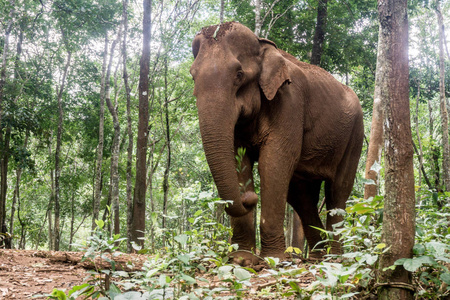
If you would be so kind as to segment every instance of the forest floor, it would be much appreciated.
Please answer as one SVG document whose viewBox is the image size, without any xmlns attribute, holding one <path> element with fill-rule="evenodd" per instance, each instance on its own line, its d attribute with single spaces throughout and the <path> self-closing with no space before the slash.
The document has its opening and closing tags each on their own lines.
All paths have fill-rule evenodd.
<svg viewBox="0 0 450 300">
<path fill-rule="evenodd" d="M 87 261 L 82 261 L 83 252 L 71 252 L 28 250 L 12 250 L 0 249 L 0 300 L 7 299 L 46 299 L 49 294 L 55 289 L 63 290 L 67 292 L 75 286 L 79 285 L 88 281 L 90 277 L 88 272 L 92 267 L 92 263 Z M 128 271 L 137 271 L 141 269 L 142 265 L 148 257 L 143 255 L 124 254 L 113 259 L 116 261 L 116 268 Z M 276 283 L 270 276 L 259 276 L 254 280 L 252 278 L 252 290 L 249 295 Z M 309 285 L 314 279 L 309 276 L 305 276 L 298 285 L 305 287 Z M 212 277 L 209 285 L 219 286 L 224 283 Z M 258 274 L 264 274 L 265 270 L 263 268 Z M 134 263 L 131 270 L 129 262 Z M 251 296 L 244 299 L 253 299 Z"/>
</svg>

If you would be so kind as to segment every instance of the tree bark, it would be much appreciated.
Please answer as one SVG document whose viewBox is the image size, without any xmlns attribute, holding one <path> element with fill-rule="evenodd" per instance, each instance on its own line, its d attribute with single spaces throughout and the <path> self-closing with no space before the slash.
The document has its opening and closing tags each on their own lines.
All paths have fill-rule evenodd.
<svg viewBox="0 0 450 300">
<path fill-rule="evenodd" d="M 440 187 L 440 178 L 439 155 L 439 149 L 436 145 L 435 143 L 435 139 L 433 138 L 434 124 L 433 109 L 432 104 L 430 99 L 428 99 L 427 103 L 428 107 L 429 119 L 428 117 L 429 123 L 430 148 L 430 156 L 432 157 L 431 168 L 433 179 L 434 186 L 432 187 L 437 191 L 439 191 Z"/>
<path fill-rule="evenodd" d="M 386 190 L 383 217 L 382 240 L 388 248 L 381 256 L 377 281 L 379 288 L 378 293 L 379 299 L 414 299 L 413 290 L 411 283 L 411 273 L 407 271 L 401 266 L 397 266 L 394 270 L 383 270 L 393 265 L 395 261 L 401 258 L 411 258 L 415 232 L 415 200 L 412 139 L 410 123 L 409 96 L 408 38 L 407 0 L 378 0 L 378 6 L 380 29 L 379 41 L 381 54 L 377 58 L 385 60 L 384 76 L 380 82 L 381 100 L 384 108 L 385 154 L 385 186 Z"/>
<path fill-rule="evenodd" d="M 95 171 L 94 190 L 93 208 L 92 229 L 93 231 L 96 227 L 96 221 L 99 217 L 100 206 L 102 191 L 102 169 L 104 141 L 104 114 L 106 79 L 107 58 L 108 54 L 108 34 L 109 33 L 105 32 L 105 38 L 103 59 L 101 80 L 100 95 L 99 127 L 99 139 L 97 149 L 97 155 Z"/>
<path fill-rule="evenodd" d="M 261 14 L 261 0 L 255 0 L 255 32 L 254 30 L 255 35 L 259 37 L 261 32 L 262 25 Z"/>
<path fill-rule="evenodd" d="M 15 13 L 15 0 L 10 0 L 10 10 L 4 36 L 3 43 L 2 62 L 0 72 L 0 124 L 1 126 L 3 113 L 3 104 L 4 90 L 6 83 L 7 73 L 6 75 L 7 64 L 7 60 L 9 44 L 9 39 L 13 24 L 13 20 Z M 6 154 L 7 148 L 3 142 L 3 128 L 0 127 L 0 145 L 2 145 L 2 148 L 0 148 L 0 156 L 1 160 L 0 167 L 1 168 L 0 173 L 1 178 L 0 183 L 0 233 L 2 233 L 4 226 L 3 226 L 6 222 L 6 209 L 7 173 L 7 161 L 6 163 L 3 161 Z"/>
<path fill-rule="evenodd" d="M 168 200 L 169 184 L 169 175 L 171 164 L 171 151 L 170 128 L 169 116 L 168 103 L 168 87 L 167 74 L 168 70 L 167 59 L 166 57 L 164 61 L 165 72 L 164 77 L 165 87 L 164 93 L 165 95 L 164 100 L 165 122 L 166 139 L 167 147 L 167 154 L 166 167 L 164 172 L 163 187 L 163 212 L 162 229 L 166 229 L 166 221 Z M 165 238 L 163 244 L 165 246 Z"/>
<path fill-rule="evenodd" d="M 55 207 L 54 232 L 54 245 L 53 249 L 56 251 L 59 251 L 60 241 L 60 177 L 61 173 L 60 156 L 62 142 L 63 122 L 63 115 L 62 100 L 66 79 L 68 72 L 70 64 L 71 58 L 71 51 L 67 49 L 67 59 L 59 89 L 58 98 L 58 121 L 57 140 L 55 154 L 55 186 L 54 203 Z"/>
<path fill-rule="evenodd" d="M 318 0 L 317 20 L 316 24 L 315 33 L 313 39 L 313 45 L 311 57 L 311 64 L 320 66 L 322 53 L 323 49 L 323 44 L 326 31 L 327 17 L 327 0 Z"/>
<path fill-rule="evenodd" d="M 132 194 L 132 182 L 133 138 L 132 124 L 131 113 L 131 96 L 130 98 L 131 89 L 128 81 L 127 60 L 127 44 L 128 22 L 128 0 L 123 0 L 123 12 L 122 16 L 123 20 L 123 28 L 124 32 L 122 48 L 123 68 L 123 77 L 125 88 L 126 97 L 127 117 L 127 133 L 128 137 L 127 156 L 126 179 L 126 192 L 127 214 L 127 252 L 132 252 L 131 242 L 132 236 L 131 232 L 132 224 L 132 213 L 133 209 Z"/>
<path fill-rule="evenodd" d="M 71 216 L 70 227 L 69 244 L 68 251 L 71 251 L 72 249 L 73 240 L 74 232 L 75 214 L 75 192 L 73 191 L 71 195 Z M 74 172 L 76 172 L 76 165 L 74 168 Z"/>
<path fill-rule="evenodd" d="M 110 50 L 110 55 L 108 67 L 106 76 L 105 93 L 105 98 L 108 109 L 112 117 L 113 121 L 114 135 L 113 140 L 111 157 L 110 180 L 110 190 L 112 207 L 113 215 L 114 234 L 119 234 L 120 232 L 119 198 L 119 161 L 120 131 L 120 127 L 118 115 L 117 97 L 114 105 L 112 104 L 110 94 L 110 80 L 111 70 L 113 62 L 113 58 L 116 45 L 120 42 L 122 28 L 120 27 L 116 40 L 112 44 Z"/>
<path fill-rule="evenodd" d="M 376 74 L 374 94 L 373 110 L 372 117 L 370 136 L 368 151 L 365 170 L 365 178 L 374 182 L 372 183 L 365 183 L 364 198 L 367 199 L 371 197 L 375 197 L 378 193 L 378 188 L 379 184 L 378 179 L 378 172 L 376 168 L 372 168 L 376 162 L 380 164 L 383 150 L 383 135 L 384 131 L 383 126 L 384 117 L 381 88 L 386 85 L 384 72 L 388 66 L 389 68 L 388 62 L 385 58 L 386 53 L 384 51 L 383 46 L 380 42 L 378 45 Z M 381 29 L 379 32 L 379 41 L 383 39 Z"/>
<path fill-rule="evenodd" d="M 220 23 L 223 23 L 224 21 L 224 14 L 225 0 L 221 0 L 220 3 L 220 16 L 219 14 Z M 260 0 L 256 0 L 258 1 Z"/>
<path fill-rule="evenodd" d="M 149 74 L 150 56 L 151 24 L 152 0 L 143 0 L 144 13 L 143 22 L 143 42 L 142 55 L 140 61 L 139 97 L 139 118 L 136 157 L 136 176 L 134 193 L 133 197 L 132 238 L 132 242 L 142 246 L 144 245 L 145 225 L 146 191 L 146 160 L 148 136 L 148 132 L 149 112 L 148 108 L 149 104 Z"/>
<path fill-rule="evenodd" d="M 52 167 L 50 170 L 50 188 L 51 188 L 49 200 L 47 208 L 46 218 L 48 218 L 48 246 L 49 250 L 53 250 L 54 244 L 54 242 L 52 215 L 55 191 L 54 171 Z M 52 130 L 49 138 L 48 145 L 48 151 L 49 157 L 52 157 L 53 130 Z M 18 211 L 18 218 L 21 224 L 20 218 L 20 214 Z M 20 200 L 19 202 L 19 208 L 20 206 Z M 40 236 L 37 237 L 40 238 Z"/>
<path fill-rule="evenodd" d="M 448 119 L 448 115 L 446 99 L 445 94 L 445 72 L 444 41 L 445 39 L 443 18 L 440 7 L 440 0 L 436 0 L 435 11 L 437 16 L 439 28 L 439 61 L 440 79 L 439 83 L 440 99 L 440 112 L 441 116 L 442 136 L 442 147 L 443 149 L 442 158 L 443 156 L 442 163 L 443 176 L 442 176 L 444 188 L 445 191 L 450 191 L 450 149 L 449 142 Z"/>
</svg>

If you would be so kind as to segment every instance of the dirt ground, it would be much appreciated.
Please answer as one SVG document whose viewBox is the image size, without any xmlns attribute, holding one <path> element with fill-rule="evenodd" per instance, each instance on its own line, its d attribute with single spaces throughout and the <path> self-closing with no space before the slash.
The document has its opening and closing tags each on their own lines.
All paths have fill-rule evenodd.
<svg viewBox="0 0 450 300">
<path fill-rule="evenodd" d="M 42 294 L 42 299 L 46 298 L 44 295 L 51 293 L 54 288 L 66 290 L 70 290 L 74 286 L 82 283 L 87 274 L 84 268 L 75 264 L 54 259 L 54 253 L 43 251 L 21 250 L 6 250 L 0 249 L 0 299 L 30 299 Z M 81 258 L 81 254 L 78 254 Z"/>
<path fill-rule="evenodd" d="M 53 289 L 58 289 L 68 291 L 75 286 L 87 282 L 89 275 L 87 270 L 92 269 L 92 263 L 81 261 L 83 253 L 77 252 L 42 251 L 26 250 L 14 250 L 0 249 L 0 300 L 7 299 L 46 299 Z M 116 268 L 131 271 L 126 263 L 132 261 L 134 265 L 132 270 L 140 270 L 143 262 L 147 259 L 145 255 L 136 255 L 124 254 L 113 259 L 116 261 Z M 267 279 L 260 279 L 252 285 L 255 293 L 262 288 L 273 285 L 273 278 L 267 277 Z M 312 279 L 306 277 L 301 280 L 300 285 L 305 286 L 311 283 Z M 223 284 L 218 280 L 211 278 L 210 284 L 217 285 Z"/>
<path fill-rule="evenodd" d="M 46 299 L 53 289 L 57 289 L 68 291 L 75 286 L 87 282 L 89 275 L 87 271 L 92 268 L 92 263 L 86 261 L 82 262 L 83 253 L 79 252 L 42 251 L 28 250 L 16 250 L 0 249 L 0 300 L 7 299 Z M 145 256 L 124 254 L 123 256 L 116 258 L 118 264 L 115 268 L 130 271 L 126 266 L 128 261 L 133 261 L 135 270 L 140 268 L 145 260 Z"/>
</svg>

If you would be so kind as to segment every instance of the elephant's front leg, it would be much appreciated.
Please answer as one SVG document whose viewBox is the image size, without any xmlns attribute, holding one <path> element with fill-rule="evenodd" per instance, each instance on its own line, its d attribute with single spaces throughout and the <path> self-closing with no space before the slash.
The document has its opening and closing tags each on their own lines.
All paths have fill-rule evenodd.
<svg viewBox="0 0 450 300">
<path fill-rule="evenodd" d="M 238 244 L 240 250 L 250 253 L 255 251 L 256 244 L 255 235 L 255 230 L 253 212 L 251 212 L 246 215 L 242 217 L 230 217 L 231 221 L 231 225 L 233 230 L 233 235 L 231 240 L 233 244 Z M 241 194 L 248 192 L 254 192 L 254 186 L 252 170 L 253 170 L 253 161 L 247 156 L 249 155 L 244 155 L 243 157 L 237 160 L 237 166 L 236 168 L 238 175 L 240 186 Z M 246 256 L 243 252 L 242 256 Z"/>
<path fill-rule="evenodd" d="M 266 257 L 273 257 L 286 258 L 285 250 L 286 248 L 285 244 L 284 227 L 285 209 L 289 187 L 289 183 L 293 173 L 293 163 L 290 159 L 279 154 L 275 155 L 271 155 L 262 153 L 259 162 L 259 171 L 261 179 L 261 218 L 260 222 L 261 244 L 261 256 Z"/>
</svg>

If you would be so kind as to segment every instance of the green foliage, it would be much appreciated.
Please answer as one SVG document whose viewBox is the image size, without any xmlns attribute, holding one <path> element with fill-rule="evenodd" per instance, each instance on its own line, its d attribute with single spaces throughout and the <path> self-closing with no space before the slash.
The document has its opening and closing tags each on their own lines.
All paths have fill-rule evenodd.
<svg viewBox="0 0 450 300">
<path fill-rule="evenodd" d="M 264 273 L 258 273 L 251 269 L 233 265 L 228 263 L 228 254 L 236 250 L 236 245 L 230 245 L 225 237 L 219 235 L 225 232 L 230 233 L 230 229 L 215 221 L 214 211 L 207 208 L 213 203 L 221 201 L 201 200 L 207 209 L 195 211 L 189 219 L 191 226 L 190 230 L 180 233 L 173 231 L 166 233 L 169 238 L 168 246 L 163 250 L 151 255 L 141 271 L 131 273 L 115 270 L 114 254 L 117 249 L 116 243 L 124 240 L 116 236 L 110 239 L 105 229 L 107 223 L 97 220 L 97 228 L 84 247 L 85 257 L 91 261 L 108 262 L 111 267 L 107 269 L 95 269 L 87 283 L 75 287 L 66 294 L 62 291 L 54 289 L 49 299 L 72 299 L 85 294 L 94 299 L 152 299 L 156 298 L 173 299 L 209 299 L 225 297 L 230 299 L 243 297 L 254 288 L 258 278 L 270 278 L 273 283 L 251 295 L 259 299 L 266 297 L 295 297 L 303 299 L 350 299 L 354 297 L 368 297 L 373 288 L 375 273 L 378 269 L 379 255 L 388 250 L 388 246 L 380 242 L 383 201 L 382 196 L 365 200 L 356 198 L 349 202 L 343 222 L 332 232 L 326 232 L 331 237 L 338 234 L 345 250 L 342 256 L 328 255 L 325 260 L 316 264 L 298 266 L 292 262 L 284 262 L 277 258 L 265 258 L 268 268 Z M 449 211 L 443 211 L 439 216 L 435 208 L 419 206 L 417 225 L 423 227 L 421 235 L 417 235 L 418 242 L 414 248 L 414 258 L 398 260 L 393 267 L 401 265 L 414 274 L 415 284 L 420 287 L 418 292 L 421 298 L 443 297 L 449 293 L 448 287 L 442 291 L 443 283 L 448 284 L 450 274 L 446 265 L 450 263 L 448 239 L 450 234 L 447 227 L 440 238 L 444 241 L 434 241 L 431 237 L 437 233 L 432 228 L 438 219 L 449 217 Z M 304 276 L 313 277 L 313 283 L 307 287 L 300 286 L 300 281 Z M 210 285 L 213 276 L 221 285 Z M 293 247 L 289 252 L 298 252 Z"/>
<path fill-rule="evenodd" d="M 122 1 L 53 0 L 49 1 L 16 0 L 9 49 L 6 58 L 6 82 L 3 90 L 1 123 L 3 138 L 10 129 L 9 153 L 4 152 L 4 140 L 0 140 L 2 153 L 9 155 L 8 188 L 5 205 L 7 221 L 12 217 L 16 224 L 11 230 L 15 247 L 47 249 L 51 231 L 47 233 L 48 217 L 54 218 L 52 179 L 54 174 L 57 116 L 56 101 L 68 50 L 72 53 L 72 59 L 63 97 L 64 116 L 60 182 L 61 224 L 61 250 L 69 250 L 71 237 L 75 241 L 86 240 L 90 232 L 94 167 L 98 143 L 100 82 L 104 39 L 108 31 L 109 45 L 118 32 L 121 19 Z M 218 23 L 220 5 L 213 0 L 153 2 L 149 138 L 148 247 L 139 250 L 153 256 L 146 266 L 146 273 L 122 274 L 112 267 L 107 270 L 96 269 L 89 282 L 68 292 L 53 291 L 52 299 L 68 299 L 90 294 L 94 297 L 110 297 L 122 291 L 115 299 L 137 299 L 153 292 L 183 299 L 219 297 L 221 291 L 236 299 L 252 288 L 252 278 L 259 276 L 251 271 L 229 265 L 226 254 L 236 248 L 226 242 L 231 234 L 227 217 L 216 215 L 217 193 L 203 153 L 189 69 L 193 59 L 189 47 L 195 34 L 204 26 Z M 437 25 L 431 1 L 411 1 L 409 5 L 410 27 L 410 99 L 418 99 L 418 134 L 413 130 L 413 139 L 417 146 L 420 137 L 424 156 L 424 169 L 431 182 L 416 180 L 420 201 L 417 212 L 415 256 L 396 263 L 412 271 L 422 298 L 449 296 L 441 287 L 448 282 L 448 250 L 449 230 L 448 191 L 443 193 L 440 166 L 442 159 L 438 93 L 437 42 Z M 327 298 L 350 297 L 360 288 L 362 295 L 370 289 L 380 253 L 389 247 L 380 243 L 383 202 L 382 196 L 365 201 L 356 198 L 349 202 L 344 222 L 333 232 L 323 231 L 330 243 L 339 233 L 345 252 L 341 263 L 331 260 L 313 267 L 297 268 L 271 258 L 267 260 L 277 284 L 260 290 L 257 298 L 272 295 Z M 373 99 L 378 28 L 375 1 L 328 1 L 328 19 L 321 66 L 354 89 L 364 106 L 366 137 L 369 131 Z M 293 1 L 262 0 L 261 16 L 265 18 L 260 36 L 273 40 L 278 47 L 309 63 L 317 13 L 317 0 Z M 113 76 L 107 79 L 111 84 L 111 101 L 117 104 L 121 134 L 119 165 L 120 220 L 121 236 L 126 236 L 126 150 L 128 145 L 126 105 L 122 76 L 122 52 L 117 49 L 113 61 Z M 136 91 L 139 79 L 139 63 L 142 40 L 142 3 L 129 1 L 127 43 L 128 71 L 131 88 L 131 110 L 132 132 L 136 139 L 138 112 Z M 107 224 L 98 221 L 96 233 L 85 244 L 86 257 L 108 260 L 114 266 L 114 258 L 107 255 L 110 251 L 124 250 L 119 236 L 111 237 Z M 102 210 L 107 213 L 113 123 L 107 111 L 105 117 L 104 163 L 102 167 Z M 253 1 L 225 1 L 225 21 L 237 20 L 253 30 L 256 24 Z M 166 127 L 163 118 L 166 103 L 169 115 L 172 157 L 169 173 L 169 198 L 167 216 L 162 216 L 163 194 L 160 188 L 167 159 Z M 0 0 L 2 45 L 11 10 L 10 1 Z M 223 288 L 199 287 L 205 276 L 212 275 L 222 278 Z M 362 195 L 364 158 L 359 167 L 354 195 Z M 237 172 L 244 172 L 245 149 L 239 147 L 236 159 Z M 307 290 L 299 284 L 301 276 L 314 274 L 315 285 Z M 17 55 L 20 33 L 24 38 L 22 55 Z M 443 5 L 444 20 L 448 19 L 450 6 L 447 1 Z M 18 170 L 22 171 L 17 195 L 14 190 Z M 446 61 L 446 82 L 450 81 L 450 63 Z M 105 285 L 105 277 L 115 282 L 108 289 Z M 17 198 L 15 212 L 11 217 L 14 194 Z M 131 169 L 131 180 L 133 186 L 134 160 Z M 250 181 L 240 186 L 243 193 Z M 162 228 L 162 217 L 166 218 L 166 228 Z M 297 248 L 287 252 L 300 254 Z M 412 117 L 416 114 L 412 100 Z"/>
<path fill-rule="evenodd" d="M 413 272 L 415 281 L 420 288 L 417 293 L 424 299 L 433 299 L 436 297 L 445 297 L 450 295 L 450 273 L 449 269 L 450 263 L 450 246 L 448 242 L 450 239 L 450 206 L 444 205 L 442 209 L 437 209 L 439 201 L 446 201 L 448 198 L 448 193 L 442 193 L 438 197 L 438 193 L 428 191 L 423 194 L 422 200 L 417 209 L 416 228 L 416 243 L 413 250 L 414 254 L 413 258 L 403 258 L 396 261 L 394 265 L 402 266 L 408 271 Z"/>
</svg>

